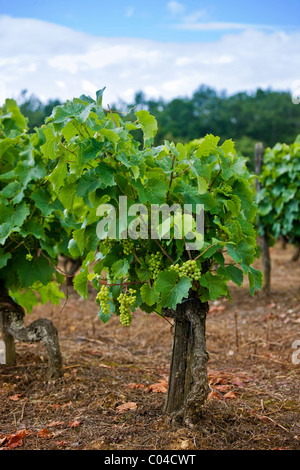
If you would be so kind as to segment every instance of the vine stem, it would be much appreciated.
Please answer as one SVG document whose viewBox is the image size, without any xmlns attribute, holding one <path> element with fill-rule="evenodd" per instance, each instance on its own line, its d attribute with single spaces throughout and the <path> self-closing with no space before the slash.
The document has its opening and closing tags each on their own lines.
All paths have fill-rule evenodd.
<svg viewBox="0 0 300 470">
<path fill-rule="evenodd" d="M 126 286 L 134 284 L 143 284 L 143 282 L 141 281 L 121 282 L 123 283 L 108 283 L 106 279 L 99 279 L 98 282 L 100 285 L 113 286 Z"/>
<path fill-rule="evenodd" d="M 171 177 L 170 179 L 168 191 L 166 197 L 166 203 L 168 203 L 169 194 L 173 179 L 173 173 L 175 160 L 175 156 L 173 153 L 172 162 L 171 169 L 172 169 L 171 173 Z"/>
<path fill-rule="evenodd" d="M 111 109 L 109 104 L 107 105 L 108 109 L 108 110 L 114 123 L 116 126 L 117 128 L 118 126 L 116 122 Z"/>
<path fill-rule="evenodd" d="M 211 190 L 215 182 L 220 174 L 221 174 L 222 169 L 221 167 L 213 181 L 209 187 L 209 191 Z"/>
<path fill-rule="evenodd" d="M 194 259 L 195 260 L 199 259 L 202 255 L 212 247 L 215 245 L 209 245 L 207 248 Z"/>
<path fill-rule="evenodd" d="M 178 174 L 173 177 L 173 181 L 175 179 L 190 169 L 190 167 L 188 167 L 182 171 Z"/>
<path fill-rule="evenodd" d="M 174 263 L 174 261 L 170 256 L 164 249 L 160 243 L 159 243 L 157 239 L 154 239 L 154 240 L 161 250 L 167 257 L 172 263 L 173 265 Z"/>
</svg>

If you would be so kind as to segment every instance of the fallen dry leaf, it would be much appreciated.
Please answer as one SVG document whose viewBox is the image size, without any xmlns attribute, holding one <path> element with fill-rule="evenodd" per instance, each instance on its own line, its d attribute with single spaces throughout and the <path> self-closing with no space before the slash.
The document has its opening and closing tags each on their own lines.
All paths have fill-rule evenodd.
<svg viewBox="0 0 300 470">
<path fill-rule="evenodd" d="M 224 392 L 232 387 L 229 385 L 214 385 L 214 388 L 220 392 Z"/>
<path fill-rule="evenodd" d="M 69 427 L 72 428 L 80 426 L 81 422 L 80 420 L 74 420 L 74 421 L 69 423 Z"/>
<path fill-rule="evenodd" d="M 218 306 L 211 306 L 208 313 L 210 314 L 219 313 L 220 313 L 226 309 L 226 306 L 222 305 Z"/>
<path fill-rule="evenodd" d="M 52 435 L 52 433 L 46 428 L 42 428 L 44 429 L 39 430 L 37 434 L 38 437 L 46 438 L 50 438 Z"/>
<path fill-rule="evenodd" d="M 148 386 L 147 389 L 148 392 L 159 393 L 166 393 L 168 388 L 168 382 L 165 380 L 160 379 L 160 380 L 157 381 L 159 382 Z"/>
<path fill-rule="evenodd" d="M 65 424 L 64 422 L 60 421 L 55 421 L 51 422 L 48 426 L 48 427 L 52 427 L 61 426 Z"/>
<path fill-rule="evenodd" d="M 221 400 L 224 399 L 223 395 L 219 392 L 215 390 L 211 390 L 209 394 L 208 393 L 208 398 L 206 399 L 210 400 L 215 399 Z"/>
<path fill-rule="evenodd" d="M 116 407 L 116 411 L 119 413 L 123 413 L 129 410 L 136 410 L 137 408 L 137 403 L 135 402 L 128 402 L 126 403 L 125 403 Z"/>
<path fill-rule="evenodd" d="M 234 377 L 236 378 L 230 379 L 230 383 L 233 385 L 235 385 L 241 388 L 243 388 L 245 385 L 243 381 L 238 377 Z"/>
<path fill-rule="evenodd" d="M 189 440 L 184 440 L 182 441 L 180 446 L 182 450 L 187 450 L 189 447 Z"/>
<path fill-rule="evenodd" d="M 62 441 L 57 441 L 56 444 L 58 447 L 61 447 L 68 444 L 68 442 L 61 440 Z"/>
<path fill-rule="evenodd" d="M 4 444 L 5 444 L 4 448 L 15 449 L 13 448 L 19 447 L 23 445 L 23 438 L 31 434 L 31 432 L 27 430 L 20 430 L 13 434 L 9 434 L 4 436 L 1 436 L 0 441 L 0 446 Z"/>
<path fill-rule="evenodd" d="M 237 397 L 236 393 L 231 391 L 229 392 L 227 392 L 224 396 L 225 399 L 236 399 Z"/>
<path fill-rule="evenodd" d="M 5 446 L 6 448 L 13 449 L 17 447 L 19 447 L 23 445 L 23 439 L 17 436 L 12 436 L 8 441 L 6 445 Z"/>
<path fill-rule="evenodd" d="M 133 389 L 144 389 L 145 387 L 145 385 L 144 384 L 130 383 L 126 386 L 126 388 Z"/>
<path fill-rule="evenodd" d="M 20 400 L 21 396 L 22 398 L 22 394 L 14 394 L 16 395 L 9 396 L 9 399 L 13 401 L 17 401 Z"/>
<path fill-rule="evenodd" d="M 213 379 L 209 382 L 212 384 L 215 385 L 224 385 L 228 384 L 228 380 L 225 379 L 221 377 L 215 377 L 217 378 L 211 378 Z"/>
</svg>

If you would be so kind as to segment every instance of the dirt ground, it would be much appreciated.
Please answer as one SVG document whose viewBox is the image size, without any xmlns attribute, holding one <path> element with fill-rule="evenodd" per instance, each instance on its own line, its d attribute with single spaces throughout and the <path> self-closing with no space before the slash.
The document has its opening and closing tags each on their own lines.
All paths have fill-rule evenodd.
<svg viewBox="0 0 300 470">
<path fill-rule="evenodd" d="M 290 263 L 293 247 L 284 248 L 279 244 L 272 248 L 272 287 L 270 296 L 259 293 L 251 298 L 246 284 L 241 288 L 232 285 L 233 304 L 223 300 L 212 302 L 207 321 L 207 347 L 210 357 L 208 371 L 211 391 L 196 428 L 190 429 L 183 427 L 171 428 L 167 417 L 162 413 L 168 376 L 172 342 L 172 328 L 168 322 L 153 314 L 136 314 L 130 328 L 123 327 L 116 317 L 104 325 L 97 316 L 97 305 L 94 301 L 95 293 L 91 290 L 90 301 L 83 300 L 72 290 L 65 308 L 49 305 L 37 307 L 26 319 L 26 325 L 40 317 L 50 318 L 58 328 L 63 359 L 63 376 L 55 382 L 45 380 L 47 361 L 42 345 L 17 343 L 17 366 L 12 367 L 0 365 L 0 449 L 37 450 L 203 450 L 224 450 L 239 449 L 256 450 L 283 449 L 292 450 L 300 448 L 300 428 L 299 379 L 300 365 L 292 363 L 300 356 L 292 346 L 293 342 L 300 339 L 300 262 Z M 260 268 L 259 259 L 255 266 Z"/>
</svg>

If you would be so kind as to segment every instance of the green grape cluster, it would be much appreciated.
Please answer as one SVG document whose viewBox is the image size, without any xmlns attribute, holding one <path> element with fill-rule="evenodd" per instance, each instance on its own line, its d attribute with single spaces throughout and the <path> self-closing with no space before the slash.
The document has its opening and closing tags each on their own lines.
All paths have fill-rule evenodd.
<svg viewBox="0 0 300 470">
<path fill-rule="evenodd" d="M 132 239 L 124 239 L 122 240 L 123 246 L 123 251 L 125 255 L 127 255 L 131 254 L 134 247 L 134 243 Z"/>
<path fill-rule="evenodd" d="M 37 244 L 37 239 L 32 235 L 28 235 L 24 240 L 24 244 L 29 251 L 31 251 L 37 248 L 38 242 Z"/>
<path fill-rule="evenodd" d="M 101 289 L 100 290 L 97 295 L 96 299 L 99 301 L 101 309 L 104 315 L 105 314 L 109 314 L 110 310 L 109 303 L 110 300 L 108 287 L 106 285 L 102 285 Z"/>
<path fill-rule="evenodd" d="M 129 326 L 132 320 L 132 315 L 131 308 L 134 304 L 136 300 L 136 292 L 134 289 L 130 289 L 125 293 L 121 293 L 117 299 L 120 305 L 119 307 L 120 315 L 120 322 L 125 326 Z"/>
<path fill-rule="evenodd" d="M 115 244 L 116 242 L 116 240 L 108 238 L 105 238 L 103 242 L 104 246 L 108 248 L 109 251 Z"/>
<path fill-rule="evenodd" d="M 140 247 L 140 249 L 145 250 L 148 248 L 148 239 L 143 239 L 139 238 L 138 241 L 138 243 Z"/>
<path fill-rule="evenodd" d="M 171 269 L 178 273 L 179 277 L 181 278 L 185 276 L 189 277 L 192 281 L 197 281 L 199 280 L 201 276 L 201 272 L 197 265 L 197 264 L 196 260 L 189 260 L 185 262 L 180 266 L 178 265 L 180 264 L 171 265 Z"/>
<path fill-rule="evenodd" d="M 222 183 L 222 191 L 224 191 L 226 193 L 231 193 L 232 191 L 232 187 L 229 185 L 225 183 Z"/>
<path fill-rule="evenodd" d="M 161 252 L 157 252 L 155 253 L 151 253 L 150 258 L 149 265 L 149 269 L 151 273 L 151 277 L 154 281 L 156 279 L 159 273 L 162 269 L 163 265 L 163 256 Z"/>
</svg>

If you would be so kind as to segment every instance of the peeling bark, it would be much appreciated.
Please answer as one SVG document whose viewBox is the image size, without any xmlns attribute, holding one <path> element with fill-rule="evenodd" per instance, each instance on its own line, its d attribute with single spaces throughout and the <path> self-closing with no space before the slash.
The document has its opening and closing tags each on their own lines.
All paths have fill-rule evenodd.
<svg viewBox="0 0 300 470">
<path fill-rule="evenodd" d="M 296 247 L 295 251 L 291 259 L 292 262 L 295 262 L 299 260 L 300 256 L 300 243 L 299 241 Z"/>
<path fill-rule="evenodd" d="M 75 260 L 71 258 L 65 258 L 64 261 L 64 269 L 68 276 L 67 277 L 66 281 L 68 285 L 69 286 L 73 286 L 73 282 L 75 275 L 76 271 L 80 268 L 82 264 L 82 260 L 81 259 L 77 259 Z"/>
<path fill-rule="evenodd" d="M 61 374 L 62 360 L 59 343 L 57 330 L 50 319 L 38 319 L 25 328 L 24 323 L 24 319 L 25 313 L 23 308 L 14 302 L 12 298 L 8 294 L 8 290 L 1 286 L 0 287 L 0 324 L 2 332 L 2 336 L 5 346 L 5 350 L 6 364 L 10 365 L 15 364 L 16 360 L 14 340 L 31 343 L 42 341 L 48 356 L 48 378 L 53 379 L 58 378 Z"/>
<path fill-rule="evenodd" d="M 201 410 L 207 398 L 209 388 L 208 385 L 207 368 L 208 354 L 206 350 L 205 328 L 206 318 L 209 306 L 207 302 L 203 303 L 198 298 L 191 298 L 178 305 L 176 311 L 172 310 L 164 310 L 162 315 L 174 318 L 174 337 L 168 391 L 165 407 L 165 411 L 170 414 L 171 421 L 174 423 L 182 423 L 191 427 L 198 423 L 201 416 Z"/>
</svg>

